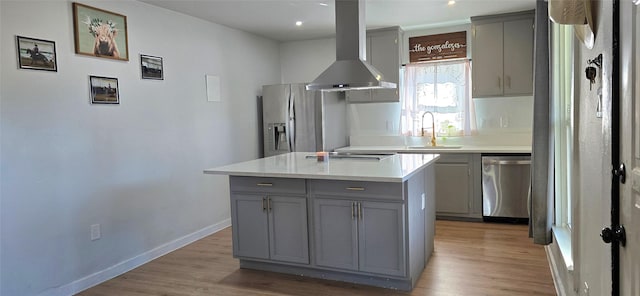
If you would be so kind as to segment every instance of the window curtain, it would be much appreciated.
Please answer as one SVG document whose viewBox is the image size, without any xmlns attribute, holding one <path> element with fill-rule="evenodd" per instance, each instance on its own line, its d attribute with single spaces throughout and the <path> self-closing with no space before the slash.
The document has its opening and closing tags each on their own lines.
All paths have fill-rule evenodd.
<svg viewBox="0 0 640 296">
<path fill-rule="evenodd" d="M 533 238 L 534 243 L 545 245 L 551 243 L 551 227 L 553 223 L 554 196 L 553 191 L 554 170 L 553 137 L 550 128 L 550 117 L 552 113 L 550 101 L 550 70 L 549 55 L 550 51 L 549 40 L 549 28 L 548 3 L 543 0 L 536 0 L 534 48 L 534 115 L 533 122 L 531 179 L 530 220 L 530 234 Z"/>
<path fill-rule="evenodd" d="M 425 111 L 437 111 L 425 106 L 425 102 L 421 100 L 421 95 L 418 93 L 425 90 L 420 88 L 420 84 L 428 83 L 433 84 L 436 98 L 434 98 L 438 101 L 437 91 L 446 84 L 451 83 L 445 77 L 461 75 L 463 79 L 456 79 L 455 85 L 456 93 L 463 95 L 462 105 L 457 107 L 463 119 L 463 123 L 461 127 L 462 135 L 470 135 L 476 131 L 476 125 L 474 108 L 471 97 L 470 88 L 471 84 L 470 77 L 470 64 L 469 60 L 454 60 L 450 61 L 408 64 L 404 67 L 403 86 L 402 92 L 401 133 L 408 136 L 420 136 L 421 120 L 422 116 Z M 460 73 L 442 73 L 451 70 L 446 66 L 462 64 L 464 70 Z M 434 102 L 433 105 L 439 105 L 441 102 Z M 439 106 L 445 109 L 446 106 Z"/>
</svg>

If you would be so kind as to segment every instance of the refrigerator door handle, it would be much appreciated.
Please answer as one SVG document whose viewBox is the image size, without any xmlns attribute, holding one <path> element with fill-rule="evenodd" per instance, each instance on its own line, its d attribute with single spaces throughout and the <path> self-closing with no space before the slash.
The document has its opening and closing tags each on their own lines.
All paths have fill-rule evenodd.
<svg viewBox="0 0 640 296">
<path fill-rule="evenodd" d="M 290 153 L 295 151 L 295 120 L 294 101 L 295 99 L 292 91 L 290 91 L 287 104 L 286 121 L 287 137 L 287 141 Z"/>
</svg>

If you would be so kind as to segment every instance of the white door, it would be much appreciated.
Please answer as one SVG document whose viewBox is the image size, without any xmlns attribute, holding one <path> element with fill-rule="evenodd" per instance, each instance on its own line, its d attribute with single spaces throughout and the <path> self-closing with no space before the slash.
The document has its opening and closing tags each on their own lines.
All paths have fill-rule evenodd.
<svg viewBox="0 0 640 296">
<path fill-rule="evenodd" d="M 640 295 L 640 0 L 621 0 L 621 35 L 620 39 L 621 49 L 621 139 L 621 161 L 626 165 L 627 177 L 626 183 L 621 185 L 621 224 L 626 228 L 626 246 L 620 248 L 620 295 Z"/>
</svg>

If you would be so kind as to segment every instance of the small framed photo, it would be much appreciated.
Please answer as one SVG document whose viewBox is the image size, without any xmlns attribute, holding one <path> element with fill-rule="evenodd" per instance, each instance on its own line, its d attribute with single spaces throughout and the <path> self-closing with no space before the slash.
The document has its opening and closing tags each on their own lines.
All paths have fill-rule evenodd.
<svg viewBox="0 0 640 296">
<path fill-rule="evenodd" d="M 73 20 L 74 30 L 75 52 L 79 54 L 128 61 L 128 44 L 127 21 L 126 16 L 74 2 L 73 5 Z"/>
<path fill-rule="evenodd" d="M 20 36 L 16 36 L 18 63 L 20 69 L 46 70 L 47 71 L 57 71 L 55 42 L 44 40 Z"/>
<path fill-rule="evenodd" d="M 158 57 L 140 54 L 140 58 L 142 79 L 148 79 L 163 80 L 163 61 L 162 57 Z"/>
<path fill-rule="evenodd" d="M 119 104 L 118 80 L 117 78 L 94 76 L 90 76 L 91 104 Z"/>
</svg>

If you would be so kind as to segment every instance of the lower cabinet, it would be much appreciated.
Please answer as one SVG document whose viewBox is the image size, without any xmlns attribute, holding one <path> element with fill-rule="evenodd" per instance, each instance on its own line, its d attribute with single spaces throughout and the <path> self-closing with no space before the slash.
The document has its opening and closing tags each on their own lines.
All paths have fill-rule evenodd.
<svg viewBox="0 0 640 296">
<path fill-rule="evenodd" d="M 230 177 L 233 248 L 234 256 L 240 259 L 240 267 L 290 273 L 405 290 L 410 290 L 415 284 L 433 250 L 433 209 L 426 215 L 425 205 L 431 204 L 425 196 L 433 196 L 432 191 L 425 188 L 427 175 L 433 177 L 433 166 L 412 176 L 404 182 L 384 182 L 246 177 Z"/>
<path fill-rule="evenodd" d="M 450 154 L 441 154 L 441 157 L 435 165 L 436 214 L 440 218 L 463 218 L 482 219 L 481 208 L 481 179 L 480 154 L 470 154 L 452 153 Z"/>
<path fill-rule="evenodd" d="M 240 257 L 309 264 L 306 196 L 287 196 L 242 194 L 238 193 L 231 196 L 232 205 L 233 245 L 234 255 Z"/>
<path fill-rule="evenodd" d="M 396 276 L 404 276 L 406 272 L 403 218 L 404 212 L 402 203 L 361 201 L 335 199 L 315 198 L 314 202 L 315 264 L 319 266 Z"/>
</svg>

